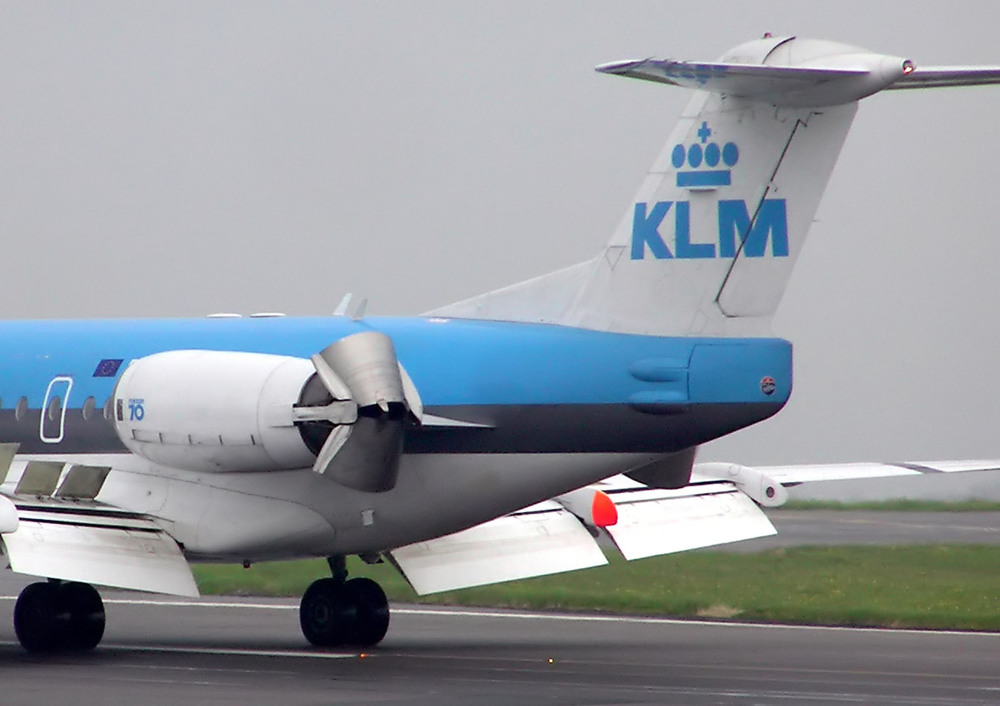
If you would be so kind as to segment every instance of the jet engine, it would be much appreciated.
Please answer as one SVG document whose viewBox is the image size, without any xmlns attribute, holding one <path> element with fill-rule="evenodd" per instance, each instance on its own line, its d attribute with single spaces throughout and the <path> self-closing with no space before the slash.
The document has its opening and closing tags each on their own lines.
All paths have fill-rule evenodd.
<svg viewBox="0 0 1000 706">
<path fill-rule="evenodd" d="M 310 467 L 347 487 L 368 492 L 388 491 L 395 485 L 406 424 L 420 423 L 422 408 L 417 390 L 397 360 L 392 341 L 383 333 L 368 331 L 343 338 L 309 359 L 233 351 L 179 350 L 154 354 L 134 361 L 121 376 L 115 391 L 114 425 L 119 438 L 130 451 L 158 464 L 199 472 L 249 472 Z"/>
</svg>

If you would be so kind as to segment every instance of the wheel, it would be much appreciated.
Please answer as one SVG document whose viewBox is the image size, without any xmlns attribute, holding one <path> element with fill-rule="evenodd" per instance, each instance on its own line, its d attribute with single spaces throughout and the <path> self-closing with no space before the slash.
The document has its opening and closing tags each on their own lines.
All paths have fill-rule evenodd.
<svg viewBox="0 0 1000 706">
<path fill-rule="evenodd" d="M 387 597 L 379 584 L 368 578 L 356 578 L 345 582 L 343 592 L 345 601 L 354 614 L 353 629 L 345 642 L 351 645 L 362 647 L 369 647 L 377 644 L 386 636 L 390 617 Z"/>
<path fill-rule="evenodd" d="M 21 645 L 30 652 L 51 652 L 59 649 L 63 646 L 68 629 L 69 615 L 60 601 L 60 585 L 52 583 L 34 583 L 26 587 L 19 596 L 14 609 L 14 627 L 16 635 Z"/>
<path fill-rule="evenodd" d="M 71 650 L 84 651 L 91 650 L 97 646 L 102 639 L 105 628 L 105 612 L 102 599 L 96 589 L 85 583 L 73 582 L 59 586 L 59 600 L 62 606 L 68 613 L 68 629 L 65 636 L 64 647 Z"/>
<path fill-rule="evenodd" d="M 300 604 L 300 626 L 305 637 L 314 645 L 324 647 L 332 647 L 344 644 L 348 635 L 351 631 L 351 624 L 354 616 L 346 610 L 342 594 L 344 584 L 331 578 L 325 578 L 313 582 L 306 591 Z"/>
</svg>

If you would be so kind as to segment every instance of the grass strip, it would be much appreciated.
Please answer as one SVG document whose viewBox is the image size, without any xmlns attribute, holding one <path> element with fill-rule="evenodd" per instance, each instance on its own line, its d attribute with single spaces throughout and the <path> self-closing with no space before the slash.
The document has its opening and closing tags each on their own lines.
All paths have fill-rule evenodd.
<svg viewBox="0 0 1000 706">
<path fill-rule="evenodd" d="M 798 547 L 751 554 L 699 551 L 629 562 L 614 558 L 608 566 L 576 572 L 419 597 L 389 565 L 367 566 L 354 559 L 348 563 L 352 576 L 368 575 L 380 583 L 393 602 L 584 611 L 604 611 L 632 614 L 776 621 L 785 623 L 1000 631 L 1000 546 L 935 545 L 931 546 Z M 195 575 L 204 594 L 300 596 L 311 581 L 329 574 L 324 560 L 258 564 L 247 570 L 235 565 L 205 565 L 195 567 Z"/>
<path fill-rule="evenodd" d="M 896 499 L 881 501 L 848 502 L 813 500 L 791 500 L 782 505 L 780 509 L 799 510 L 817 510 L 815 509 L 852 511 L 861 510 L 918 512 L 1000 512 L 1000 502 L 979 500 L 955 501 L 951 502 L 908 499 Z"/>
</svg>

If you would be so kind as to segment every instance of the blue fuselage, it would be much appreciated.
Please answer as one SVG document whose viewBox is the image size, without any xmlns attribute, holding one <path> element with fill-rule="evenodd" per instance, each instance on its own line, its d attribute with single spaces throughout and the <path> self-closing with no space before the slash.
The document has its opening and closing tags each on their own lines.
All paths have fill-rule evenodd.
<svg viewBox="0 0 1000 706">
<path fill-rule="evenodd" d="M 482 426 L 472 427 L 424 427 L 407 434 L 406 453 L 491 453 L 670 452 L 702 443 L 771 416 L 785 404 L 791 391 L 791 344 L 781 339 L 668 338 L 607 333 L 560 326 L 426 318 L 250 318 L 162 320 L 18 321 L 0 323 L 0 440 L 21 443 L 21 453 L 66 454 L 124 452 L 106 410 L 118 377 L 130 361 L 158 352 L 185 349 L 257 352 L 306 358 L 344 336 L 375 328 L 393 339 L 399 359 L 416 385 L 427 413 Z M 52 398 L 61 395 L 57 408 L 53 414 Z"/>
</svg>

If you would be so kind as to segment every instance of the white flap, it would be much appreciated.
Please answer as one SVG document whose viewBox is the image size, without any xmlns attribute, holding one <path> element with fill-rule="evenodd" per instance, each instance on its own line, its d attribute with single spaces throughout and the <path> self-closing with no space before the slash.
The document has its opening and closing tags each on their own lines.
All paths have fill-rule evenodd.
<svg viewBox="0 0 1000 706">
<path fill-rule="evenodd" d="M 729 484 L 730 491 L 701 495 L 662 497 L 671 491 L 648 491 L 637 493 L 635 500 L 617 495 L 613 496 L 618 510 L 618 523 L 605 529 L 625 558 L 630 560 L 756 538 L 775 534 L 776 530 L 766 516 L 750 498 Z M 638 499 L 643 496 L 648 498 L 655 493 L 660 495 L 660 499 Z"/>
<path fill-rule="evenodd" d="M 95 524 L 71 524 L 72 517 L 62 516 L 59 523 L 29 518 L 33 513 L 22 511 L 17 531 L 2 536 L 12 570 L 19 573 L 42 577 L 184 596 L 199 596 L 198 590 L 188 565 L 175 541 L 150 523 L 148 527 L 106 526 Z"/>
<path fill-rule="evenodd" d="M 466 530 L 430 541 L 410 545 L 389 552 L 393 561 L 419 595 L 581 569 L 605 564 L 607 560 L 593 538 L 576 518 L 563 509 L 538 513 L 505 516 Z"/>
</svg>

